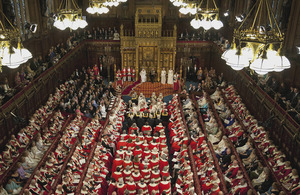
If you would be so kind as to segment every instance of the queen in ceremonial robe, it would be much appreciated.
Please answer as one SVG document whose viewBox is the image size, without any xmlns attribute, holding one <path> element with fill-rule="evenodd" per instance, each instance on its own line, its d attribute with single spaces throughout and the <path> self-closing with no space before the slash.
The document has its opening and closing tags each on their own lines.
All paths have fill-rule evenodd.
<svg viewBox="0 0 300 195">
<path fill-rule="evenodd" d="M 146 74 L 146 70 L 144 69 L 142 69 L 141 73 L 140 71 L 141 80 L 142 84 L 144 82 L 146 82 L 147 78 Z"/>
</svg>

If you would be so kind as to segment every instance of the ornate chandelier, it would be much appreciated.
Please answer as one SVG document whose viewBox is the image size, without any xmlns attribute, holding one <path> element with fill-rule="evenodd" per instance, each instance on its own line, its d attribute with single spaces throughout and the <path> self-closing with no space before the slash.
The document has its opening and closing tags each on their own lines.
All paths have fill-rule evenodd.
<svg viewBox="0 0 300 195">
<path fill-rule="evenodd" d="M 0 19 L 0 22 L 0 56 L 1 60 L 0 61 L 0 71 L 2 71 L 2 66 L 6 66 L 10 68 L 16 68 L 20 66 L 21 64 L 26 62 L 33 57 L 32 56 L 32 55 L 28 49 L 24 48 L 22 43 L 21 40 L 21 36 L 19 30 L 15 28 L 1 10 L 1 14 L 2 14 L 5 21 L 9 24 L 9 29 L 8 27 L 7 29 Z"/>
<path fill-rule="evenodd" d="M 57 13 L 57 17 L 55 19 L 54 26 L 59 29 L 62 30 L 66 30 L 64 29 L 69 28 L 72 30 L 76 30 L 79 28 L 84 28 L 88 25 L 86 21 L 82 19 L 82 9 L 79 8 L 77 4 L 74 0 L 62 0 Z"/>
<path fill-rule="evenodd" d="M 235 70 L 240 70 L 250 65 L 250 68 L 259 74 L 265 74 L 274 71 L 279 72 L 285 69 L 287 69 L 291 67 L 289 60 L 283 55 L 283 51 L 282 49 L 284 40 L 284 36 L 281 32 L 274 15 L 269 4 L 268 0 L 258 0 L 245 18 L 242 23 L 238 28 L 234 30 L 233 39 L 233 43 L 231 48 L 223 53 L 222 57 L 226 62 L 226 64 L 230 66 Z M 255 7 L 258 10 L 255 12 L 253 21 L 247 24 L 246 21 L 250 21 L 250 15 Z"/>
<path fill-rule="evenodd" d="M 219 20 L 219 9 L 216 4 L 214 0 L 201 0 L 200 3 L 196 2 L 191 3 L 186 0 L 170 0 L 173 4 L 175 6 L 180 7 L 179 12 L 183 14 L 188 14 L 195 15 L 195 18 L 191 20 L 190 24 L 193 28 L 198 29 L 202 27 L 206 30 L 213 28 L 217 30 L 218 30 L 223 27 L 223 23 Z"/>
<path fill-rule="evenodd" d="M 127 0 L 90 0 L 89 3 L 89 7 L 85 10 L 89 13 L 92 14 L 105 14 L 109 12 L 109 8 L 107 7 L 113 7 L 113 6 L 117 7 L 120 3 L 125 2 L 127 2 Z"/>
<path fill-rule="evenodd" d="M 221 20 L 220 22 L 219 15 L 219 9 L 216 4 L 215 1 L 216 0 L 206 0 L 206 5 L 202 7 L 204 0 L 201 0 L 200 4 L 198 6 L 198 12 L 196 13 L 196 17 L 191 21 L 191 25 L 196 29 L 202 27 L 206 30 L 213 28 L 217 30 L 218 30 L 223 27 L 223 24 Z"/>
</svg>

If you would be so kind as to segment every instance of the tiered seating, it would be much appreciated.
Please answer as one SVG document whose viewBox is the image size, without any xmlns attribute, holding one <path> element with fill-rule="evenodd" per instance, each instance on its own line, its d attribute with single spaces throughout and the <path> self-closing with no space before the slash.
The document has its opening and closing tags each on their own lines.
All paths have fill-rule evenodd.
<svg viewBox="0 0 300 195">
<path fill-rule="evenodd" d="M 77 185 L 80 181 L 81 175 L 83 173 L 83 169 L 87 161 L 89 154 L 91 151 L 92 147 L 97 140 L 99 135 L 100 130 L 102 129 L 102 125 L 100 123 L 98 118 L 96 117 L 86 126 L 82 133 L 82 136 L 81 143 L 76 146 L 75 150 L 68 163 L 65 171 L 62 176 L 62 183 L 60 184 L 65 193 L 71 193 L 75 191 Z"/>
<path fill-rule="evenodd" d="M 63 135 L 60 139 L 56 148 L 55 151 L 50 154 L 45 164 L 36 173 L 34 178 L 29 185 L 28 189 L 31 193 L 38 194 L 47 194 L 51 190 L 51 186 L 54 185 L 55 181 L 59 179 L 59 173 L 61 169 L 63 169 L 65 163 L 67 158 L 75 150 L 71 150 L 76 146 L 78 142 L 76 138 L 78 133 L 80 133 L 80 129 L 85 125 L 84 121 L 79 114 L 68 126 L 63 133 Z"/>
<path fill-rule="evenodd" d="M 112 162 L 113 158 L 112 147 L 116 142 L 116 138 L 118 138 L 119 134 L 119 130 L 116 128 L 114 129 L 111 122 L 109 124 L 109 119 L 116 117 L 120 119 L 117 123 L 122 125 L 122 118 L 124 115 L 125 106 L 123 101 L 119 98 L 113 98 L 108 110 L 114 106 L 114 110 L 108 111 L 108 116 L 109 116 L 103 126 L 103 130 L 101 131 L 96 143 L 91 147 L 90 154 L 86 164 L 83 170 L 81 178 L 77 186 L 76 190 L 76 194 L 86 194 L 93 193 L 102 194 L 106 194 L 108 186 L 107 181 L 107 176 L 111 169 Z M 60 188 L 58 186 L 57 190 Z"/>
<path fill-rule="evenodd" d="M 202 192 L 205 194 L 217 194 L 220 190 L 224 193 L 227 193 L 227 188 L 226 188 L 222 173 L 217 160 L 216 159 L 214 151 L 211 146 L 211 145 L 203 131 L 200 127 L 201 123 L 203 123 L 196 112 L 199 112 L 197 105 L 187 96 L 186 100 L 183 100 L 183 109 L 184 113 L 188 126 L 191 136 L 191 147 L 195 163 L 197 170 L 197 174 L 199 178 Z M 198 117 L 200 120 L 200 125 L 198 119 Z M 205 128 L 203 124 L 203 130 Z"/>
<path fill-rule="evenodd" d="M 4 172 L 9 169 L 10 170 L 10 166 L 16 163 L 20 158 L 22 154 L 30 144 L 32 139 L 36 137 L 37 133 L 40 132 L 42 125 L 46 123 L 52 117 L 52 113 L 54 109 L 58 104 L 65 90 L 65 86 L 61 84 L 60 88 L 57 88 L 55 94 L 49 96 L 47 103 L 35 112 L 29 121 L 29 125 L 22 129 L 20 131 L 17 136 L 13 135 L 12 134 L 11 139 L 6 145 L 5 149 L 0 156 L 0 167 L 1 179 L 3 176 L 7 176 L 8 171 Z"/>
<path fill-rule="evenodd" d="M 300 188 L 299 177 L 296 169 L 292 169 L 290 162 L 286 159 L 284 154 L 280 150 L 279 148 L 275 146 L 271 139 L 269 138 L 268 133 L 263 127 L 259 126 L 256 120 L 251 116 L 249 112 L 238 95 L 233 86 L 230 86 L 221 92 L 225 94 L 225 98 L 228 103 L 231 104 L 233 111 L 244 126 L 252 139 L 258 155 L 263 160 L 263 164 L 269 168 L 271 174 L 274 178 L 274 180 L 281 184 L 281 188 L 287 193 L 291 193 L 295 194 L 300 193 Z M 253 182 L 256 186 L 258 183 L 260 178 L 258 178 L 253 180 Z"/>
<path fill-rule="evenodd" d="M 50 95 L 46 105 L 37 110 L 30 120 L 28 126 L 20 130 L 16 138 L 13 134 L 12 139 L 7 143 L 7 149 L 3 153 L 3 158 L 1 157 L 1 162 L 0 166 L 2 170 L 2 174 L 0 183 L 5 184 L 7 180 L 13 177 L 17 179 L 17 180 L 21 179 L 23 184 L 30 176 L 36 166 L 43 156 L 43 154 L 47 149 L 49 145 L 53 142 L 53 138 L 49 139 L 51 133 L 49 129 L 48 130 L 48 125 L 54 117 L 58 116 L 52 112 L 59 103 L 66 89 L 66 85 L 61 85 L 56 91 L 54 95 Z M 21 190 L 22 188 L 16 184 L 15 189 Z M 13 179 L 7 187 L 14 184 L 10 184 L 16 182 Z"/>
<path fill-rule="evenodd" d="M 216 98 L 214 93 L 211 97 L 208 95 L 204 92 L 203 96 L 198 99 L 198 105 L 202 114 L 202 117 L 205 123 L 205 126 L 209 134 L 208 138 L 214 145 L 214 149 L 224 176 L 224 178 L 227 183 L 227 187 L 229 192 L 235 194 L 235 193 L 246 194 L 250 190 L 256 193 L 251 183 L 246 171 L 236 150 L 231 141 L 237 142 L 237 137 L 231 136 L 231 132 L 233 121 L 228 122 L 229 120 L 224 123 L 227 128 L 225 129 L 223 124 L 220 120 L 221 117 L 224 120 L 227 116 L 231 114 L 230 112 L 223 112 L 220 114 L 217 113 L 216 109 L 223 111 L 227 109 L 219 101 L 214 105 L 211 99 L 215 100 L 220 100 Z M 229 136 L 227 138 L 226 136 L 221 139 L 221 134 Z M 222 134 L 219 133 L 222 132 Z"/>
<path fill-rule="evenodd" d="M 172 164 L 171 168 L 173 169 L 173 179 L 172 183 L 175 183 L 175 186 L 173 186 L 173 192 L 177 192 L 179 194 L 192 194 L 200 192 L 200 188 L 199 181 L 195 181 L 194 179 L 196 176 L 194 175 L 195 173 L 192 169 L 191 163 L 194 163 L 193 156 L 191 156 L 189 152 L 190 148 L 188 148 L 190 140 L 189 139 L 189 133 L 187 130 L 185 122 L 183 116 L 181 112 L 181 107 L 180 103 L 178 99 L 178 95 L 174 95 L 171 101 L 168 105 L 168 112 L 170 113 L 169 122 L 168 128 L 171 148 Z"/>
</svg>

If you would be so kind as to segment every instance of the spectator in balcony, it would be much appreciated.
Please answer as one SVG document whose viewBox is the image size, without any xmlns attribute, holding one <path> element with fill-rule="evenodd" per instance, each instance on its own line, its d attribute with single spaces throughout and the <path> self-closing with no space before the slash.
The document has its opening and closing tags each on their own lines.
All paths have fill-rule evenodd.
<svg viewBox="0 0 300 195">
<path fill-rule="evenodd" d="M 279 87 L 278 83 L 274 77 L 273 77 L 270 83 L 268 83 L 268 87 L 271 89 L 268 91 L 269 96 L 270 95 L 273 99 L 276 92 L 277 92 Z"/>
<path fill-rule="evenodd" d="M 16 86 L 20 86 L 22 82 L 21 80 L 20 73 L 21 72 L 17 72 L 15 78 L 15 84 Z"/>
</svg>

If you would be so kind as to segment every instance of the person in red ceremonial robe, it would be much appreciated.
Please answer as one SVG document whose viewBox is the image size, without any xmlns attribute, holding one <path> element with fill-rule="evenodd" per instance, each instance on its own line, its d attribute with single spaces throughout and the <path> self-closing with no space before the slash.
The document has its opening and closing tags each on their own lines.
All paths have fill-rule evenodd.
<svg viewBox="0 0 300 195">
<path fill-rule="evenodd" d="M 127 75 L 128 81 L 131 81 L 131 77 L 132 79 L 131 74 L 131 68 L 129 66 L 127 70 Z"/>
<path fill-rule="evenodd" d="M 174 91 L 178 91 L 180 86 L 180 78 L 177 72 L 176 72 L 174 76 L 174 78 L 173 87 Z"/>
<path fill-rule="evenodd" d="M 120 167 L 117 167 L 115 172 L 114 170 L 111 176 L 111 178 L 115 179 L 115 181 L 119 181 L 120 178 L 123 178 L 123 175 L 121 171 L 120 172 Z"/>
<path fill-rule="evenodd" d="M 129 167 L 131 171 L 133 167 L 133 164 L 130 157 L 128 156 L 126 156 L 126 158 L 123 163 L 123 168 L 124 166 L 127 170 L 127 167 Z"/>
<path fill-rule="evenodd" d="M 159 123 L 154 129 L 153 133 L 154 135 L 157 131 L 159 133 L 164 130 L 164 125 L 163 127 L 162 123 Z"/>
<path fill-rule="evenodd" d="M 161 195 L 164 191 L 166 194 L 170 194 L 171 192 L 171 185 L 169 181 L 166 180 L 168 179 L 164 176 L 162 180 L 159 184 L 159 190 Z"/>
<path fill-rule="evenodd" d="M 151 194 L 152 195 L 154 191 L 154 195 L 159 195 L 160 193 L 159 192 L 159 188 L 158 183 L 155 182 L 155 180 L 151 180 L 151 182 L 148 186 L 148 190 L 149 194 Z"/>
<path fill-rule="evenodd" d="M 111 178 L 111 180 L 107 191 L 107 195 L 112 195 L 112 194 L 116 189 L 116 182 L 114 178 Z"/>
<path fill-rule="evenodd" d="M 226 177 L 231 178 L 235 178 L 238 172 L 239 168 L 237 160 L 234 160 L 232 164 L 229 165 L 227 170 L 225 172 Z"/>
<path fill-rule="evenodd" d="M 232 188 L 231 192 L 232 190 L 232 194 L 239 194 L 243 195 L 247 194 L 248 188 L 248 186 L 245 180 L 243 179 L 241 179 L 239 183 L 233 188 Z"/>
<path fill-rule="evenodd" d="M 126 81 L 127 73 L 126 67 L 124 67 L 122 71 L 122 76 L 124 83 Z"/>
<path fill-rule="evenodd" d="M 147 165 L 144 165 L 144 167 L 141 171 L 141 176 L 144 180 L 146 184 L 147 183 L 148 185 L 150 178 L 150 170 L 149 170 Z"/>
<path fill-rule="evenodd" d="M 123 139 L 125 138 L 121 136 L 121 140 L 117 143 L 117 150 L 119 150 L 121 146 L 124 148 L 128 147 L 127 146 L 127 142 Z"/>
<path fill-rule="evenodd" d="M 160 182 L 161 179 L 160 174 L 160 170 L 159 172 L 158 168 L 157 168 L 153 170 L 152 169 L 150 179 L 152 180 L 153 178 L 156 182 Z"/>
<path fill-rule="evenodd" d="M 139 170 L 140 162 L 141 157 L 140 159 L 139 156 L 135 155 L 134 154 L 133 163 L 133 169 L 138 170 Z"/>
<path fill-rule="evenodd" d="M 215 183 L 211 189 L 210 193 L 208 194 L 213 195 L 219 195 L 220 191 L 220 189 L 218 185 L 216 184 Z"/>
<path fill-rule="evenodd" d="M 93 68 L 95 79 L 98 75 L 99 73 L 99 69 L 96 63 Z"/>
<path fill-rule="evenodd" d="M 149 194 L 148 189 L 148 187 L 146 183 L 145 183 L 143 178 L 141 178 L 140 181 L 137 182 L 137 191 L 143 190 L 142 191 L 144 192 L 141 194 Z"/>
<path fill-rule="evenodd" d="M 116 186 L 117 190 L 117 194 L 119 195 L 123 195 L 126 193 L 124 193 L 127 188 L 127 184 L 124 184 L 123 178 L 122 180 L 120 177 L 119 181 Z"/>
<path fill-rule="evenodd" d="M 115 159 L 113 161 L 112 172 L 115 172 L 117 167 L 119 167 L 121 171 L 122 169 L 123 161 L 120 156 L 121 155 L 117 154 Z"/>
<path fill-rule="evenodd" d="M 129 193 L 129 195 L 135 195 L 136 193 L 136 184 L 135 184 L 133 179 L 131 176 L 129 180 L 127 183 L 127 189 Z"/>
<path fill-rule="evenodd" d="M 145 136 L 145 134 L 149 134 L 147 133 L 152 131 L 152 127 L 150 126 L 148 122 L 146 122 L 144 126 L 143 126 L 141 130 Z"/>
<path fill-rule="evenodd" d="M 292 172 L 292 169 L 290 161 L 286 161 L 285 163 L 285 167 L 282 169 L 280 173 L 277 174 L 279 175 L 277 175 L 279 179 L 283 179 L 287 176 Z"/>
<path fill-rule="evenodd" d="M 132 70 L 132 74 L 131 72 L 132 80 L 133 81 L 135 81 L 136 73 L 135 69 L 133 67 Z"/>
<path fill-rule="evenodd" d="M 123 172 L 123 178 L 125 182 L 128 182 L 132 174 L 132 172 L 129 166 L 127 166 Z"/>
<path fill-rule="evenodd" d="M 140 181 L 140 180 L 142 177 L 139 171 L 140 170 L 134 170 L 134 171 L 131 176 L 132 176 L 132 177 L 135 183 L 136 182 Z"/>
<path fill-rule="evenodd" d="M 168 164 L 167 166 L 163 167 L 163 170 L 161 172 L 161 177 L 164 177 L 165 176 L 169 182 L 170 179 L 169 168 Z"/>
<path fill-rule="evenodd" d="M 165 166 L 166 167 L 169 165 L 167 157 L 164 155 L 162 155 L 159 161 L 159 167 L 160 171 L 163 171 Z"/>
<path fill-rule="evenodd" d="M 143 151 L 141 150 L 141 146 L 139 145 L 137 145 L 135 151 L 134 149 L 133 154 L 134 158 L 136 155 L 139 160 L 142 158 Z"/>
<path fill-rule="evenodd" d="M 150 158 L 150 168 L 153 169 L 159 168 L 159 161 L 155 155 L 153 155 L 151 160 Z"/>
<path fill-rule="evenodd" d="M 137 127 L 136 123 L 133 123 L 131 127 L 129 129 L 129 134 L 132 134 L 132 132 L 137 134 L 139 132 L 139 128 Z"/>
</svg>

